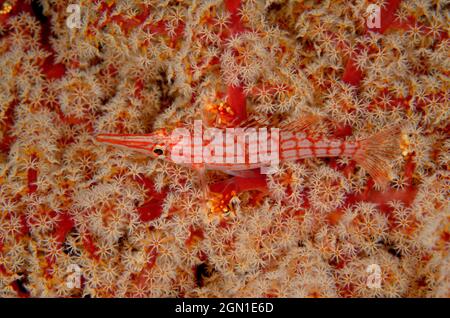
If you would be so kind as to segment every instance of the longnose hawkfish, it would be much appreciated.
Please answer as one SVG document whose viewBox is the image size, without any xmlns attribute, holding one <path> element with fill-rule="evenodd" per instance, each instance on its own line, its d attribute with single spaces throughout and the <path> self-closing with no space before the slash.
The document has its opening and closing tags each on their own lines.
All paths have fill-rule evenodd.
<svg viewBox="0 0 450 318">
<path fill-rule="evenodd" d="M 354 141 L 346 141 L 338 139 L 317 138 L 308 132 L 311 125 L 320 119 L 315 115 L 309 115 L 301 119 L 288 124 L 280 125 L 277 131 L 277 144 L 273 146 L 274 136 L 272 132 L 263 136 L 267 139 L 265 145 L 270 144 L 272 152 L 277 154 L 277 162 L 281 162 L 318 157 L 347 157 L 352 159 L 364 169 L 380 187 L 385 187 L 391 178 L 390 167 L 390 161 L 394 159 L 401 150 L 401 127 L 397 125 L 385 129 L 367 138 Z M 189 166 L 195 169 L 219 170 L 236 176 L 245 177 L 256 168 L 263 168 L 270 164 L 268 157 L 267 147 L 262 150 L 254 145 L 246 144 L 247 139 L 237 137 L 244 135 L 256 127 L 260 130 L 264 122 L 248 120 L 245 124 L 241 125 L 241 130 L 236 134 L 237 129 L 233 131 L 234 136 L 230 139 L 226 136 L 220 140 L 220 145 L 226 151 L 211 150 L 216 160 L 202 161 L 195 157 L 197 146 L 211 147 L 211 135 L 207 136 L 207 132 L 200 131 L 201 144 L 196 143 L 194 130 L 194 142 L 187 144 L 183 141 L 190 151 L 184 153 L 190 160 L 180 161 L 180 157 L 174 155 L 180 151 L 180 134 L 174 134 L 165 130 L 160 130 L 147 134 L 111 134 L 107 133 L 96 135 L 96 141 L 104 143 L 124 147 L 136 151 L 142 152 L 154 158 L 162 159 Z M 228 160 L 227 153 L 231 149 L 243 149 L 244 155 L 238 160 L 232 161 Z M 225 140 L 231 141 L 231 147 Z M 228 128 L 220 131 L 228 131 Z M 191 127 L 188 131 L 193 132 Z"/>
</svg>

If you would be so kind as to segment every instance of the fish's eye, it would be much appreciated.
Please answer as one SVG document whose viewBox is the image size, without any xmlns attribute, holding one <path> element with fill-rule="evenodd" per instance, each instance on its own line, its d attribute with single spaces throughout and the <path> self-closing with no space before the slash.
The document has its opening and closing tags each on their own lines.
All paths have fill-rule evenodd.
<svg viewBox="0 0 450 318">
<path fill-rule="evenodd" d="M 158 146 L 157 146 L 153 149 L 153 153 L 157 156 L 160 156 L 164 154 L 164 149 L 162 147 Z"/>
</svg>

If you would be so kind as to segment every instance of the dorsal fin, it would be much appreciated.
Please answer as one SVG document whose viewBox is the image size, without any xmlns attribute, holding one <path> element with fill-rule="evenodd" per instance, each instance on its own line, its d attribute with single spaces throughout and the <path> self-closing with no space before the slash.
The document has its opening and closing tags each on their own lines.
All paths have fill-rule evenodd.
<svg viewBox="0 0 450 318">
<path fill-rule="evenodd" d="M 320 122 L 329 119 L 327 117 L 315 114 L 309 114 L 296 119 L 287 123 L 279 123 L 282 121 L 278 118 L 265 118 L 253 117 L 249 118 L 241 123 L 238 127 L 241 128 L 252 128 L 277 127 L 285 131 L 299 131 L 304 130 L 312 126 L 316 125 Z"/>
<path fill-rule="evenodd" d="M 277 117 L 266 118 L 256 117 L 250 117 L 238 124 L 233 121 L 229 127 L 230 128 L 234 127 L 237 128 L 245 128 L 243 129 L 252 128 L 277 127 L 285 131 L 299 131 L 304 130 L 312 126 L 316 125 L 320 122 L 330 120 L 330 119 L 322 115 L 312 114 L 308 114 L 296 119 L 295 119 L 287 123 L 282 123 L 282 119 Z M 202 119 L 204 118 L 202 115 Z"/>
<path fill-rule="evenodd" d="M 301 131 L 306 129 L 317 124 L 322 121 L 328 119 L 324 116 L 313 114 L 309 114 L 290 122 L 280 125 L 282 126 L 278 127 L 284 131 Z"/>
<path fill-rule="evenodd" d="M 251 117 L 240 123 L 238 127 L 246 129 L 247 128 L 261 128 L 266 127 L 271 124 L 268 118 L 262 119 L 264 118 Z"/>
</svg>

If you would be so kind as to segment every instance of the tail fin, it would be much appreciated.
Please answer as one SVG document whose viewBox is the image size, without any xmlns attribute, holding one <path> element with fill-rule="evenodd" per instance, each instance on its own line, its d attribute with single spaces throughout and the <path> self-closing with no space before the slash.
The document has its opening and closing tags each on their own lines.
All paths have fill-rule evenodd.
<svg viewBox="0 0 450 318">
<path fill-rule="evenodd" d="M 401 153 L 400 143 L 401 137 L 401 125 L 396 125 L 379 132 L 366 139 L 360 141 L 360 146 L 353 157 L 356 162 L 367 171 L 377 184 L 386 189 L 386 187 L 391 178 L 391 168 L 390 163 L 397 155 Z"/>
</svg>

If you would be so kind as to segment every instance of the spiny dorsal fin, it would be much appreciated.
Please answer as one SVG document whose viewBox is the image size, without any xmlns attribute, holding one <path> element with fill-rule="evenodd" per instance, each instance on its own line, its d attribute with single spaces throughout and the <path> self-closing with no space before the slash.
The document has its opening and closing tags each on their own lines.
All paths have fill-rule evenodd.
<svg viewBox="0 0 450 318">
<path fill-rule="evenodd" d="M 237 127 L 241 128 L 256 128 L 273 127 L 277 127 L 285 131 L 301 131 L 306 129 L 317 124 L 322 121 L 326 121 L 328 118 L 324 116 L 313 114 L 308 114 L 298 119 L 291 121 L 287 123 L 281 123 L 281 118 L 274 117 L 270 118 L 265 118 L 253 117 L 249 118 L 243 122 Z"/>
<path fill-rule="evenodd" d="M 261 128 L 266 127 L 271 124 L 270 123 L 269 119 L 267 118 L 264 119 L 255 117 L 251 117 L 242 122 L 242 123 L 237 127 L 246 129 L 249 128 Z"/>
<path fill-rule="evenodd" d="M 282 125 L 278 127 L 284 131 L 301 131 L 306 129 L 317 124 L 322 121 L 328 119 L 324 116 L 313 114 L 310 114 L 303 116 L 300 118 Z"/>
<path fill-rule="evenodd" d="M 298 119 L 296 119 L 287 123 L 282 123 L 281 118 L 276 117 L 266 118 L 254 117 L 250 117 L 245 120 L 238 125 L 232 123 L 230 127 L 241 128 L 247 129 L 248 128 L 261 128 L 270 127 L 274 128 L 277 127 L 285 131 L 299 131 L 304 130 L 312 126 L 316 125 L 320 122 L 330 120 L 330 119 L 324 116 L 315 114 L 308 114 Z"/>
</svg>

